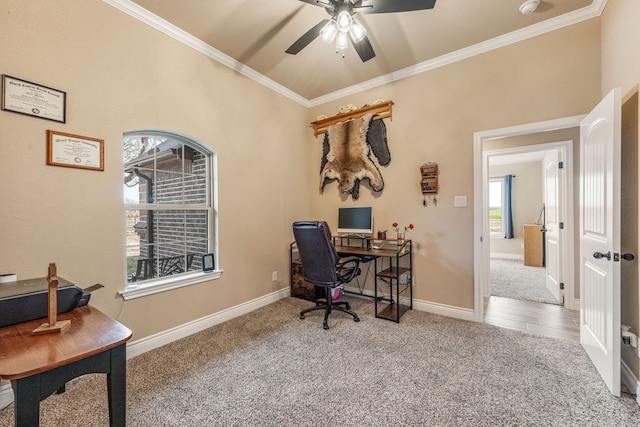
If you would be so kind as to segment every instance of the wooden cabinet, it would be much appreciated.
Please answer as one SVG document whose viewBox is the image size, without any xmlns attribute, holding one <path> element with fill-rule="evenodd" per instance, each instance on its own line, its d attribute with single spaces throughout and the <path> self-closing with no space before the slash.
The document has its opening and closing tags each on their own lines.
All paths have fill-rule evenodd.
<svg viewBox="0 0 640 427">
<path fill-rule="evenodd" d="M 544 235 L 541 230 L 544 226 L 533 224 L 527 224 L 523 226 L 524 232 L 524 266 L 531 266 L 544 267 Z"/>
<path fill-rule="evenodd" d="M 315 286 L 310 283 L 305 281 L 302 272 L 302 265 L 299 259 L 291 261 L 291 296 L 315 302 L 318 299 L 325 297 L 323 288 Z"/>
</svg>

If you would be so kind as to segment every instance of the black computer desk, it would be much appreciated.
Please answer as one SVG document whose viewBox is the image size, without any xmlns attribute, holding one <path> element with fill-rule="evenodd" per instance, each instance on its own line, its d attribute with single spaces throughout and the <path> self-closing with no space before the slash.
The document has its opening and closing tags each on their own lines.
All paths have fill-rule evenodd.
<svg viewBox="0 0 640 427">
<path fill-rule="evenodd" d="M 373 261 L 374 265 L 374 287 L 375 317 L 393 321 L 399 323 L 400 319 L 405 312 L 413 308 L 413 267 L 412 240 L 405 240 L 404 244 L 400 245 L 394 240 L 380 240 L 345 237 L 335 237 L 334 241 L 336 250 L 340 256 L 355 256 L 360 257 L 362 261 L 367 263 Z M 364 295 L 364 287 L 360 287 L 359 295 Z M 401 267 L 401 260 L 406 259 L 408 256 L 408 262 L 404 261 Z M 386 286 L 387 292 L 382 291 Z"/>
</svg>

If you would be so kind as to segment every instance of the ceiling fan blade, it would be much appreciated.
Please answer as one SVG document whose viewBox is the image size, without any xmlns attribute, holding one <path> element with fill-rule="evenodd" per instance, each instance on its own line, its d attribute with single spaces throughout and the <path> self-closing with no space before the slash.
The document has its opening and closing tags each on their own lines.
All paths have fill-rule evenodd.
<svg viewBox="0 0 640 427">
<path fill-rule="evenodd" d="M 319 36 L 320 31 L 323 27 L 329 20 L 328 19 L 324 19 L 304 34 L 289 47 L 285 52 L 294 55 L 298 53 L 315 39 Z"/>
<path fill-rule="evenodd" d="M 362 62 L 366 62 L 376 56 L 372 46 L 367 36 L 366 36 L 359 42 L 353 44 L 356 51 L 361 58 Z"/>
<path fill-rule="evenodd" d="M 357 9 L 358 13 L 368 14 L 379 13 L 388 13 L 423 10 L 434 8 L 436 0 L 362 0 L 362 7 Z"/>
<path fill-rule="evenodd" d="M 321 7 L 327 7 L 327 3 L 323 1 L 313 0 L 299 0 L 299 1 L 313 5 Z"/>
</svg>

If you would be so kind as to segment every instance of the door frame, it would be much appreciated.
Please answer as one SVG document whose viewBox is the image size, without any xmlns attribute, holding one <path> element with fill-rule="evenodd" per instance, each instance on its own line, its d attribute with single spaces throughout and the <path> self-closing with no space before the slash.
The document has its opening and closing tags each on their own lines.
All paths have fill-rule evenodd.
<svg viewBox="0 0 640 427">
<path fill-rule="evenodd" d="M 477 132 L 474 133 L 474 320 L 478 322 L 484 322 L 484 288 L 488 286 L 489 276 L 488 266 L 490 249 L 488 209 L 484 209 L 488 206 L 488 159 L 482 146 L 485 140 L 577 127 L 585 116 L 582 115 L 503 128 Z M 567 218 L 566 245 L 569 249 L 568 265 L 573 265 L 574 240 L 573 235 L 573 183 L 572 168 L 567 175 L 567 181 L 571 181 L 567 188 L 569 200 Z M 565 269 L 567 273 L 565 295 L 565 307 L 576 310 L 574 273 L 572 268 Z M 483 236 L 488 236 L 484 240 Z M 567 156 L 571 155 L 568 151 Z M 546 144 L 537 144 L 541 146 Z"/>
</svg>

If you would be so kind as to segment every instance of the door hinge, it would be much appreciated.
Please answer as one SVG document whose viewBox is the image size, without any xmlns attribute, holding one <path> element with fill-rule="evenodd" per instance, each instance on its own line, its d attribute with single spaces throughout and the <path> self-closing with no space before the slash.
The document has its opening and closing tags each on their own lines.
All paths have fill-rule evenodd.
<svg viewBox="0 0 640 427">
<path fill-rule="evenodd" d="M 562 161 L 558 163 L 558 169 L 563 169 L 564 167 L 564 161 L 563 163 Z"/>
<path fill-rule="evenodd" d="M 560 282 L 560 289 L 563 290 L 565 289 L 565 284 L 562 282 Z"/>
<path fill-rule="evenodd" d="M 564 222 L 560 222 L 559 225 L 559 229 L 564 229 Z"/>
</svg>

